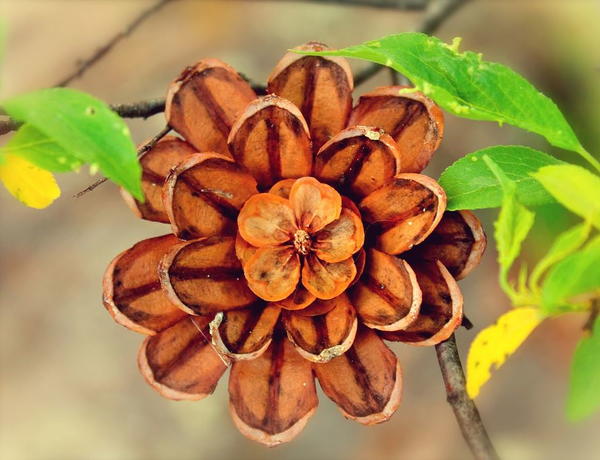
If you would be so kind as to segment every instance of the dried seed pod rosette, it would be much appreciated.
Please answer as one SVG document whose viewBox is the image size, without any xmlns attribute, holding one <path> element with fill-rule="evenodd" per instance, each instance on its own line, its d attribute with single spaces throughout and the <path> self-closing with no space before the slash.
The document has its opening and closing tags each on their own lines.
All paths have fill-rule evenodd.
<svg viewBox="0 0 600 460">
<path fill-rule="evenodd" d="M 118 323 L 148 336 L 139 351 L 139 366 L 148 383 L 167 398 L 198 400 L 211 393 L 229 366 L 230 413 L 235 424 L 246 437 L 271 446 L 290 440 L 300 432 L 317 408 L 315 378 L 345 416 L 367 425 L 387 421 L 401 403 L 402 379 L 399 362 L 384 340 L 399 341 L 415 345 L 434 345 L 448 338 L 461 323 L 463 302 L 456 280 L 465 277 L 478 263 L 487 243 L 480 224 L 472 212 L 446 212 L 446 195 L 436 181 L 420 173 L 441 141 L 444 119 L 438 107 L 423 95 L 396 87 L 380 88 L 362 97 L 352 109 L 352 75 L 344 59 L 307 56 L 287 53 L 269 76 L 267 97 L 257 97 L 249 85 L 228 65 L 211 58 L 186 69 L 169 88 L 166 111 L 168 122 L 183 138 L 163 138 L 143 159 L 145 204 L 125 197 L 139 217 L 171 224 L 172 233 L 140 242 L 112 260 L 104 277 L 104 304 Z M 322 50 L 324 45 L 309 42 L 300 48 Z"/>
</svg>

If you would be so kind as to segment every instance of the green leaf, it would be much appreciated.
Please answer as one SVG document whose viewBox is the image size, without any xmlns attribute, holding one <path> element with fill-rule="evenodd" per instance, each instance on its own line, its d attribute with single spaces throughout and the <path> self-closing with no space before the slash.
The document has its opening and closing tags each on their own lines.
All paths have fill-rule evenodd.
<svg viewBox="0 0 600 460">
<path fill-rule="evenodd" d="M 144 200 L 141 188 L 141 168 L 138 162 L 136 150 L 127 127 L 123 120 L 104 103 L 87 94 L 67 88 L 51 88 L 21 95 L 3 102 L 3 106 L 8 114 L 15 119 L 29 124 L 60 146 L 68 155 L 99 167 L 103 174 L 132 193 L 137 199 Z"/>
<path fill-rule="evenodd" d="M 545 166 L 538 171 L 532 174 L 546 189 L 559 202 L 571 211 L 589 221 L 600 230 L 600 177 L 579 166 L 568 164 L 561 165 Z"/>
<path fill-rule="evenodd" d="M 67 172 L 79 168 L 84 160 L 71 154 L 56 142 L 34 127 L 29 124 L 24 124 L 1 150 L 20 156 L 26 159 L 30 162 L 45 170 L 57 172 Z"/>
<path fill-rule="evenodd" d="M 522 243 L 533 225 L 535 214 L 519 203 L 516 197 L 516 186 L 490 157 L 484 155 L 482 158 L 499 182 L 504 195 L 498 218 L 495 223 L 495 236 L 498 253 L 498 261 L 500 265 L 500 283 L 504 291 L 513 299 L 518 296 L 508 280 L 508 274 L 510 269 L 520 252 Z"/>
<path fill-rule="evenodd" d="M 544 282 L 542 289 L 542 310 L 548 314 L 556 314 L 568 311 L 579 311 L 588 307 L 591 300 L 600 297 L 600 245 L 596 239 L 582 249 L 566 257 L 552 268 Z"/>
<path fill-rule="evenodd" d="M 593 330 L 591 335 L 580 340 L 574 353 L 571 368 L 570 385 L 567 403 L 567 416 L 572 420 L 579 420 L 588 416 L 600 407 L 600 317 L 597 317 L 594 323 Z"/>
<path fill-rule="evenodd" d="M 571 228 L 559 235 L 543 258 L 539 261 L 532 272 L 529 282 L 530 289 L 538 289 L 539 280 L 546 270 L 578 249 L 584 244 L 588 237 L 590 232 L 590 227 L 589 223 L 582 223 Z"/>
<path fill-rule="evenodd" d="M 555 103 L 536 89 L 523 77 L 504 65 L 483 60 L 482 55 L 468 51 L 458 52 L 459 38 L 449 45 L 434 37 L 419 33 L 404 33 L 386 37 L 343 49 L 317 52 L 295 51 L 302 54 L 344 56 L 364 59 L 394 68 L 412 81 L 416 88 L 428 96 L 447 111 L 461 117 L 477 120 L 495 121 L 501 124 L 507 123 L 544 136 L 552 145 L 577 152 L 591 162 L 600 170 L 600 163 L 584 149 Z"/>
<path fill-rule="evenodd" d="M 554 198 L 529 174 L 544 166 L 563 163 L 548 154 L 523 146 L 493 146 L 471 153 L 460 159 L 447 168 L 440 177 L 439 182 L 446 192 L 448 199 L 448 210 L 489 208 L 501 206 L 503 193 L 498 179 L 482 159 L 484 155 L 489 157 L 516 187 L 516 195 L 519 202 L 530 207 L 554 202 Z"/>
</svg>

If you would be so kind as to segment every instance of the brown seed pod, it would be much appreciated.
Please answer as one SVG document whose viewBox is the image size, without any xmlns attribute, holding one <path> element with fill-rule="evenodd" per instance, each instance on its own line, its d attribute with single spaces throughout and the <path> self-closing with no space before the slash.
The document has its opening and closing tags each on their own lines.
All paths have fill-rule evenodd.
<svg viewBox="0 0 600 460">
<path fill-rule="evenodd" d="M 485 233 L 478 219 L 472 212 L 465 210 L 459 211 L 446 211 L 441 220 L 429 237 L 421 244 L 417 246 L 406 255 L 407 259 L 419 261 L 431 261 L 440 260 L 457 281 L 468 275 L 472 269 L 478 265 L 486 247 L 487 242 Z"/>
<path fill-rule="evenodd" d="M 424 175 L 408 173 L 397 175 L 393 182 L 373 192 L 362 201 L 359 206 L 365 221 L 370 225 L 368 229 L 378 249 L 393 255 L 402 253 L 423 241 L 435 228 L 442 217 L 446 207 L 446 194 L 436 181 Z"/>
<path fill-rule="evenodd" d="M 369 249 L 366 256 L 367 261 L 363 275 L 353 288 L 351 294 L 352 301 L 362 322 L 369 327 L 381 330 L 396 330 L 404 328 L 416 320 L 421 304 L 421 292 L 414 272 L 408 263 L 403 260 L 374 249 Z"/>
<path fill-rule="evenodd" d="M 357 326 L 356 311 L 346 295 L 342 294 L 334 299 L 325 301 L 333 304 L 331 309 L 322 315 L 303 315 L 302 313 L 287 311 L 283 313 L 283 321 L 288 337 L 296 347 L 297 351 L 305 358 L 314 362 L 326 362 L 346 352 L 353 342 L 356 334 Z"/>
<path fill-rule="evenodd" d="M 118 255 L 108 266 L 103 279 L 103 303 L 116 322 L 130 329 L 140 333 L 152 335 L 173 325 L 186 315 L 176 304 L 170 301 L 165 292 L 161 288 L 158 272 L 158 267 L 162 257 L 174 247 L 179 241 L 174 235 L 166 235 L 141 241 L 129 249 Z"/>
<path fill-rule="evenodd" d="M 400 366 L 395 355 L 374 332 L 367 328 L 360 327 L 352 347 L 344 354 L 326 363 L 314 364 L 314 371 L 325 394 L 338 405 L 344 416 L 366 425 L 376 424 L 388 420 L 401 403 L 402 383 L 402 378 Z"/>
<path fill-rule="evenodd" d="M 454 278 L 440 261 L 434 262 L 424 262 L 414 266 L 418 282 L 423 294 L 423 300 L 421 310 L 416 320 L 402 330 L 381 333 L 384 339 L 392 341 L 399 341 L 415 345 L 426 346 L 435 345 L 447 339 L 462 322 L 463 302 L 462 294 Z"/>
<path fill-rule="evenodd" d="M 188 313 L 194 315 L 206 315 L 249 306 L 255 303 L 257 299 L 248 288 L 243 276 L 241 265 L 235 254 L 234 241 L 233 237 L 211 237 L 181 243 L 175 246 L 163 259 L 160 266 L 159 273 L 162 286 L 171 301 Z"/>
<path fill-rule="evenodd" d="M 256 178 L 261 189 L 265 190 L 281 179 L 302 177 L 310 174 L 312 170 L 312 157 L 311 146 L 308 128 L 304 119 L 296 106 L 284 99 L 274 96 L 266 96 L 256 100 L 249 104 L 237 120 L 231 130 L 228 140 L 230 150 L 237 163 L 243 166 Z"/>
<path fill-rule="evenodd" d="M 278 95 L 292 102 L 300 109 L 310 128 L 314 152 L 344 127 L 351 111 L 352 101 L 353 79 L 350 67 L 344 58 L 333 57 L 304 56 L 288 51 L 275 67 L 269 77 L 267 89 L 269 93 Z M 320 51 L 328 49 L 325 45 L 315 42 L 310 42 L 295 49 L 299 50 Z"/>
<path fill-rule="evenodd" d="M 174 233 L 181 239 L 189 239 L 219 235 L 234 235 L 236 230 L 236 221 L 239 211 L 247 199 L 257 192 L 256 180 L 228 157 L 215 153 L 196 154 L 178 165 L 168 177 L 163 188 L 163 200 Z"/>
<path fill-rule="evenodd" d="M 181 162 L 197 152 L 193 146 L 175 136 L 166 136 L 138 158 L 142 169 L 142 189 L 145 199 L 144 203 L 140 202 L 124 189 L 120 190 L 125 201 L 137 216 L 144 219 L 157 222 L 170 223 L 162 199 L 162 187 L 171 170 Z"/>
<path fill-rule="evenodd" d="M 287 338 L 274 339 L 268 350 L 256 359 L 233 362 L 229 380 L 230 412 L 235 425 L 246 437 L 269 446 L 274 446 L 291 440 L 300 433 L 318 406 L 318 401 L 311 364 L 308 360 L 302 358 Z"/>
<path fill-rule="evenodd" d="M 438 147 L 442 139 L 444 126 L 443 113 L 435 103 L 418 91 L 402 93 L 399 92 L 407 87 L 397 86 L 380 87 L 371 92 L 361 96 L 349 119 L 348 126 L 361 125 L 376 126 L 385 130 L 395 140 L 398 145 L 402 161 L 402 172 L 421 172 L 428 164 L 433 153 Z"/>
<path fill-rule="evenodd" d="M 271 305 L 263 307 L 256 305 L 251 307 L 218 313 L 210 325 L 210 329 L 213 343 L 220 352 L 236 360 L 242 360 L 255 359 L 267 349 L 271 342 L 273 331 L 281 313 L 281 309 Z"/>
<path fill-rule="evenodd" d="M 342 131 L 320 148 L 315 160 L 315 177 L 334 186 L 339 190 L 343 190 L 352 197 L 359 199 L 363 198 L 383 185 L 391 181 L 395 175 L 401 172 L 401 157 L 396 142 L 387 134 L 380 129 L 363 126 L 356 126 Z"/>
<path fill-rule="evenodd" d="M 230 130 L 234 122 L 246 105 L 256 97 L 255 93 L 247 82 L 241 78 L 233 68 L 217 59 L 204 59 L 194 66 L 186 68 L 182 73 L 171 85 L 168 91 L 166 100 L 165 113 L 168 124 L 183 136 L 201 152 L 212 151 L 228 155 L 227 138 Z"/>
<path fill-rule="evenodd" d="M 208 324 L 210 317 L 186 317 L 174 325 L 154 336 L 148 337 L 143 343 L 138 354 L 138 365 L 142 374 L 148 383 L 164 397 L 175 400 L 200 400 L 213 392 L 220 378 L 227 368 L 227 364 L 223 357 L 216 353 L 209 341 Z"/>
</svg>

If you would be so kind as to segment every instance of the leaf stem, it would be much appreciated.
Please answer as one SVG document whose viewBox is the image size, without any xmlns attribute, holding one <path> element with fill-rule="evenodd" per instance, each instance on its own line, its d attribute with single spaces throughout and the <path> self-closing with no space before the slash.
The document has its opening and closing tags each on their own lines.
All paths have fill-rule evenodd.
<svg viewBox="0 0 600 460">
<path fill-rule="evenodd" d="M 476 460 L 495 460 L 499 458 L 488 435 L 478 410 L 472 399 L 467 396 L 464 371 L 460 359 L 454 334 L 450 338 L 436 346 L 436 352 L 447 395 L 447 401 L 451 405 L 464 438 Z"/>
<path fill-rule="evenodd" d="M 599 161 L 590 153 L 583 148 L 580 149 L 576 151 L 591 165 L 599 172 L 600 172 L 600 161 Z"/>
</svg>

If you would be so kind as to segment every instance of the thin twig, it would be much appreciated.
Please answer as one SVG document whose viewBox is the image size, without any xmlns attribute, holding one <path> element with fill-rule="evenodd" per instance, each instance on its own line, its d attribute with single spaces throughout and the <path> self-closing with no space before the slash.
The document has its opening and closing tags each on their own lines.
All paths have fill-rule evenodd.
<svg viewBox="0 0 600 460">
<path fill-rule="evenodd" d="M 137 152 L 138 158 L 142 155 L 148 151 L 161 139 L 167 134 L 171 131 L 171 127 L 167 125 L 163 129 L 147 142 L 140 147 Z M 79 198 L 87 193 L 92 191 L 104 183 L 108 180 L 106 177 L 103 177 L 79 192 L 72 197 Z"/>
<path fill-rule="evenodd" d="M 12 131 L 16 131 L 19 127 L 22 124 L 10 118 L 8 118 L 8 119 L 0 121 L 0 135 L 3 135 L 8 133 Z"/>
<path fill-rule="evenodd" d="M 122 40 L 128 36 L 140 25 L 147 19 L 160 10 L 172 0 L 159 0 L 159 1 L 139 14 L 134 20 L 125 27 L 125 29 L 115 35 L 105 44 L 96 50 L 94 54 L 82 62 L 76 70 L 55 85 L 57 87 L 63 87 L 68 85 L 74 80 L 80 77 L 91 67 L 108 53 L 116 45 Z"/>
<path fill-rule="evenodd" d="M 416 31 L 421 33 L 432 34 L 463 5 L 470 0 L 433 0 L 429 2 L 422 21 Z M 357 86 L 367 81 L 381 71 L 385 66 L 375 63 L 373 63 L 357 73 L 354 78 L 354 84 Z"/>
<path fill-rule="evenodd" d="M 495 460 L 499 458 L 493 446 L 481 419 L 479 412 L 472 399 L 469 398 L 466 392 L 464 371 L 460 359 L 454 335 L 435 347 L 447 395 L 447 401 L 451 405 L 463 435 L 475 459 L 480 460 Z"/>
<path fill-rule="evenodd" d="M 111 109 L 124 118 L 147 118 L 153 115 L 163 112 L 165 108 L 165 98 L 158 98 L 146 101 L 142 101 L 135 103 L 110 105 Z"/>
</svg>

